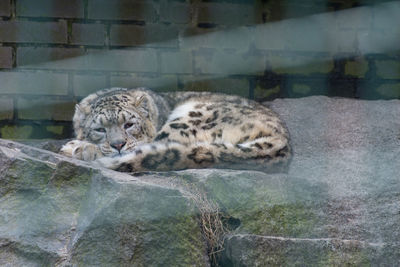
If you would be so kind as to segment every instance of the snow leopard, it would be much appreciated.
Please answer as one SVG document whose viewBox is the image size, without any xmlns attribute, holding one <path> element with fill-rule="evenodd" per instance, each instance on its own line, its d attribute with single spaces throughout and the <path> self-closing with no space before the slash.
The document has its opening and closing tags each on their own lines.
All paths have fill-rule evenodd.
<svg viewBox="0 0 400 267">
<path fill-rule="evenodd" d="M 87 161 L 93 161 L 101 166 L 119 171 L 132 172 L 180 170 L 194 168 L 218 168 L 259 170 L 267 172 L 281 171 L 287 167 L 291 157 L 291 148 L 289 144 L 289 132 L 276 113 L 264 105 L 252 100 L 233 95 L 205 92 L 179 92 L 157 93 L 145 88 L 108 88 L 89 95 L 77 104 L 73 118 L 73 127 L 77 138 L 65 144 L 59 152 L 70 157 Z"/>
</svg>

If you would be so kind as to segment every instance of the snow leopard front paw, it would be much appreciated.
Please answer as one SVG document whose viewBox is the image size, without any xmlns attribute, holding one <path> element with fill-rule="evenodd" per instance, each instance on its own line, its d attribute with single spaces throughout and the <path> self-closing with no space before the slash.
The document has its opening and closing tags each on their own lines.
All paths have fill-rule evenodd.
<svg viewBox="0 0 400 267">
<path fill-rule="evenodd" d="M 73 158 L 82 160 L 87 161 L 92 161 L 98 158 L 104 157 L 101 151 L 97 145 L 85 141 L 77 140 L 72 140 L 63 146 L 60 151 L 60 154 Z"/>
<path fill-rule="evenodd" d="M 105 157 L 97 159 L 94 163 L 99 166 L 104 167 L 102 168 L 114 169 L 118 168 L 119 164 L 118 158 L 112 157 Z"/>
<path fill-rule="evenodd" d="M 104 157 L 96 160 L 95 163 L 96 164 L 102 167 L 118 171 L 125 172 L 134 172 L 136 171 L 131 164 L 127 162 L 126 158 L 122 157 Z"/>
</svg>

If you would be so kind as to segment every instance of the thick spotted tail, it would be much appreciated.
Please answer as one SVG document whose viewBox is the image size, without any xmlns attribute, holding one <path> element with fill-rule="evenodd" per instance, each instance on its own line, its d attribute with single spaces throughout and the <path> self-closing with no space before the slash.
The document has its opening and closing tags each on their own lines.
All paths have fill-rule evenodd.
<svg viewBox="0 0 400 267">
<path fill-rule="evenodd" d="M 137 147 L 131 153 L 118 157 L 105 157 L 96 161 L 101 165 L 114 170 L 129 172 L 152 171 L 161 171 L 178 170 L 192 168 L 205 168 L 209 167 L 216 168 L 239 169 L 246 169 L 259 170 L 267 172 L 279 172 L 284 171 L 290 159 L 290 149 L 286 142 L 278 143 L 274 143 L 274 146 L 251 142 L 237 145 L 226 143 L 198 143 L 186 145 L 174 142 L 161 143 L 144 144 Z"/>
</svg>

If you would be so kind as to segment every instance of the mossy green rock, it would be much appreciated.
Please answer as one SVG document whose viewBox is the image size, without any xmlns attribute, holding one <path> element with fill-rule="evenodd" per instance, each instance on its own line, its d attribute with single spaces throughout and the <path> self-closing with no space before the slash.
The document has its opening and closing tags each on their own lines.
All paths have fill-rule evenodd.
<svg viewBox="0 0 400 267">
<path fill-rule="evenodd" d="M 223 259 L 221 260 L 222 266 L 371 266 L 371 257 L 377 257 L 378 250 L 376 245 L 353 240 L 344 240 L 324 238 L 320 239 L 316 238 L 308 239 L 274 237 L 251 235 L 235 235 L 228 238 Z"/>
<path fill-rule="evenodd" d="M 177 189 L 144 182 L 126 174 L 105 170 L 94 169 L 82 162 L 71 160 L 53 153 L 7 141 L 0 140 L 0 243 L 0 265 L 17 266 L 209 266 L 204 240 L 199 227 L 196 210 L 191 202 Z"/>
</svg>

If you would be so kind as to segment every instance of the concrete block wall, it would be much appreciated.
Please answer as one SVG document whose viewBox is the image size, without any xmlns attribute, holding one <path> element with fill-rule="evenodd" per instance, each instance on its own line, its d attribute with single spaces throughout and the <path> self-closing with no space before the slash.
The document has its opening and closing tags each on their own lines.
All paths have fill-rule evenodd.
<svg viewBox="0 0 400 267">
<path fill-rule="evenodd" d="M 72 136 L 71 121 L 75 103 L 87 95 L 99 89 L 113 86 L 124 87 L 146 86 L 157 91 L 186 90 L 211 91 L 235 94 L 262 101 L 280 97 L 299 97 L 316 94 L 374 99 L 379 98 L 400 98 L 400 59 L 398 49 L 389 53 L 378 51 L 366 54 L 353 52 L 359 45 L 354 37 L 366 32 L 378 38 L 398 34 L 398 26 L 388 27 L 389 22 L 379 21 L 387 17 L 378 15 L 379 9 L 344 19 L 345 14 L 334 11 L 347 10 L 360 6 L 372 6 L 386 1 L 368 0 L 308 0 L 304 1 L 284 0 L 206 0 L 38 0 L 0 0 L 0 138 L 64 138 Z M 303 18 L 314 20 L 310 30 L 293 32 L 292 29 L 304 23 Z M 334 27 L 324 24 L 323 14 L 333 14 Z M 341 36 L 343 41 L 327 40 L 324 34 L 332 34 L 332 28 L 336 36 Z"/>
</svg>

